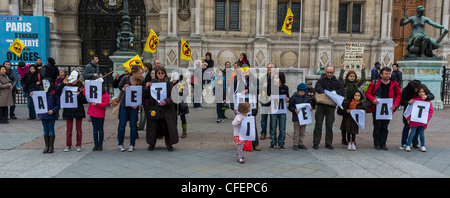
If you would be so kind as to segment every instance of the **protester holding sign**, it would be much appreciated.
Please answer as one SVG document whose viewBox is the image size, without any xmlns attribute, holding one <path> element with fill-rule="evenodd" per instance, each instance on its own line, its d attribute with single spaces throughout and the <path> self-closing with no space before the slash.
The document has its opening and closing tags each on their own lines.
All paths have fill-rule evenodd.
<svg viewBox="0 0 450 198">
<path fill-rule="evenodd" d="M 272 85 L 278 88 L 271 88 L 271 92 L 267 94 L 270 95 L 271 105 L 273 107 L 270 116 L 270 130 L 271 144 L 268 150 L 274 150 L 274 147 L 278 145 L 280 150 L 283 151 L 285 150 L 284 146 L 285 142 L 286 130 L 286 118 L 287 102 L 289 102 L 289 88 L 285 85 L 286 81 L 285 74 L 281 72 L 273 73 L 272 79 L 273 81 Z M 277 139 L 277 121 L 279 125 L 279 134 Z M 280 97 L 281 98 L 272 98 L 276 95 L 285 97 L 284 98 Z M 278 90 L 278 93 L 273 93 L 272 90 Z M 282 113 L 277 113 L 273 110 L 282 111 Z"/>
<path fill-rule="evenodd" d="M 365 110 L 363 105 L 361 102 L 362 98 L 363 100 L 363 95 L 361 91 L 356 91 L 354 94 L 352 99 L 345 102 L 343 106 L 344 108 L 343 120 L 342 121 L 341 130 L 347 132 L 347 137 L 348 147 L 347 149 L 352 151 L 356 150 L 355 143 L 356 138 L 356 134 L 358 134 L 360 126 L 359 128 L 357 121 L 353 119 L 350 113 L 351 110 L 360 109 Z"/>
<path fill-rule="evenodd" d="M 57 118 L 59 114 L 60 104 L 60 100 L 59 96 L 54 92 L 55 88 L 53 82 L 50 82 L 50 86 L 46 92 L 46 100 L 42 100 L 38 99 L 37 100 L 33 100 L 36 108 L 36 106 L 40 107 L 42 102 L 42 101 L 46 101 L 46 106 L 47 112 L 45 113 L 38 114 L 38 116 L 41 120 L 43 126 L 44 134 L 45 148 L 43 152 L 44 154 L 47 153 L 52 153 L 54 152 L 55 130 L 55 123 Z"/>
<path fill-rule="evenodd" d="M 405 150 L 407 151 L 411 151 L 410 146 L 413 139 L 413 138 L 417 132 L 418 133 L 420 137 L 421 148 L 419 149 L 423 152 L 426 152 L 425 144 L 425 140 L 424 133 L 433 114 L 433 107 L 431 102 L 423 99 L 426 95 L 430 93 L 429 89 L 424 85 L 423 86 L 422 84 L 417 93 L 417 97 L 416 97 L 411 100 L 418 101 L 424 101 L 425 105 L 421 106 L 422 105 L 417 105 L 413 106 L 413 110 L 411 116 L 410 115 L 407 119 L 409 124 L 411 128 L 411 132 L 409 136 L 407 141 Z M 413 113 L 416 108 L 418 110 L 417 114 Z M 418 117 L 415 121 L 414 117 Z M 420 102 L 414 102 L 416 104 Z M 425 115 L 428 114 L 427 116 Z M 421 120 L 423 121 L 418 121 Z"/>
<path fill-rule="evenodd" d="M 12 90 L 13 88 L 9 78 L 6 74 L 7 71 L 5 66 L 0 66 L 0 123 L 2 124 L 9 123 L 7 119 L 8 115 L 8 107 L 13 105 Z"/>
<path fill-rule="evenodd" d="M 56 94 L 60 96 L 60 107 L 63 108 L 63 117 L 66 121 L 66 149 L 65 147 L 64 152 L 70 151 L 72 144 L 72 135 L 73 123 L 75 119 L 76 133 L 76 149 L 79 153 L 81 151 L 82 137 L 82 120 L 86 117 L 85 110 L 83 105 L 88 103 L 85 96 L 82 92 L 84 88 L 83 83 L 78 79 L 80 78 L 68 80 L 67 76 L 59 86 L 55 89 Z"/>
<path fill-rule="evenodd" d="M 309 119 L 305 115 L 304 112 L 300 112 L 296 107 L 297 104 L 310 104 L 310 100 L 308 96 L 306 95 L 307 89 L 307 88 L 306 84 L 302 83 L 300 83 L 297 87 L 297 92 L 295 92 L 291 97 L 290 96 L 288 109 L 292 112 L 292 121 L 294 126 L 293 143 L 293 149 L 296 150 L 299 148 L 302 149 L 308 149 L 304 146 L 303 142 L 306 132 L 306 124 L 302 125 L 300 124 L 299 119 L 299 113 L 301 113 L 303 118 Z M 312 111 L 312 107 L 308 110 Z M 305 116 L 305 117 L 303 117 L 304 114 Z"/>
<path fill-rule="evenodd" d="M 146 140 L 149 145 L 148 150 L 151 151 L 155 149 L 156 142 L 158 137 L 164 136 L 165 141 L 168 151 L 174 151 L 173 145 L 179 142 L 177 126 L 177 113 L 176 108 L 171 96 L 173 85 L 170 81 L 167 75 L 166 69 L 162 66 L 158 66 L 155 70 L 156 75 L 156 79 L 152 81 L 150 86 L 144 89 L 143 96 L 143 101 L 149 99 L 148 103 L 146 103 L 145 108 L 147 113 L 147 117 Z M 152 90 L 155 90 L 154 87 L 157 83 L 161 84 L 165 84 L 165 86 L 159 86 L 154 95 L 151 94 Z M 165 97 L 162 97 L 161 93 L 166 93 Z"/>
<path fill-rule="evenodd" d="M 138 86 L 142 85 L 144 79 L 143 76 L 143 71 L 142 67 L 138 65 L 132 66 L 130 75 L 124 77 L 119 84 L 119 89 L 121 90 L 120 97 L 121 95 L 120 102 L 119 116 L 118 137 L 118 146 L 121 152 L 126 151 L 123 145 L 125 133 L 125 128 L 128 121 L 130 122 L 130 145 L 128 151 L 133 152 L 135 147 L 135 143 L 137 132 L 137 125 L 139 109 L 138 106 L 126 106 L 127 96 L 126 91 L 128 87 L 133 86 Z M 143 100 L 141 98 L 137 100 Z"/>
<path fill-rule="evenodd" d="M 407 109 L 408 105 L 413 104 L 415 100 L 411 100 L 416 94 L 421 85 L 421 81 L 417 80 L 413 80 L 408 83 L 406 87 L 402 89 L 402 94 L 400 104 L 404 107 L 403 109 L 404 113 L 406 109 Z M 401 145 L 398 149 L 405 149 L 408 136 L 410 130 L 410 126 L 405 117 L 403 116 L 402 115 L 404 126 L 402 132 Z M 422 101 L 423 100 L 431 101 L 434 100 L 435 96 L 431 92 L 427 94 L 426 94 L 422 97 Z M 418 133 L 416 133 L 416 134 L 413 138 L 412 143 L 412 147 L 414 148 L 418 148 Z"/>
<path fill-rule="evenodd" d="M 4 64 L 4 65 L 6 68 L 6 74 L 9 78 L 13 88 L 12 88 L 11 92 L 13 101 L 13 106 L 12 104 L 9 108 L 9 111 L 10 119 L 17 119 L 17 117 L 15 115 L 16 99 L 17 85 L 19 81 L 19 79 L 17 73 L 12 69 L 11 68 L 11 64 L 9 61 L 5 61 Z"/>
<path fill-rule="evenodd" d="M 323 103 L 323 101 L 319 99 L 319 94 L 324 94 L 326 90 L 331 91 L 335 91 L 337 95 L 344 96 L 345 92 L 342 82 L 338 80 L 335 76 L 335 68 L 332 66 L 326 66 L 325 69 L 325 75 L 317 81 L 315 89 L 317 93 L 316 97 L 317 101 L 317 107 L 316 111 L 315 116 L 316 121 L 313 134 L 314 134 L 313 139 L 313 148 L 317 150 L 321 139 L 322 133 L 322 127 L 325 116 L 326 118 L 326 129 L 325 146 L 329 149 L 333 149 L 332 143 L 333 139 L 333 133 L 332 129 L 335 118 L 335 108 L 337 107 L 327 104 Z"/>
<path fill-rule="evenodd" d="M 243 154 L 244 144 L 248 144 L 247 140 L 240 140 L 239 138 L 241 127 L 241 123 L 250 111 L 250 104 L 245 102 L 246 103 L 239 103 L 238 109 L 237 109 L 240 113 L 237 114 L 232 122 L 232 124 L 234 128 L 234 141 L 237 146 L 237 152 L 236 154 L 238 158 L 238 162 L 241 163 L 245 163 L 244 160 Z"/>
<path fill-rule="evenodd" d="M 385 67 L 380 70 L 380 75 L 381 79 L 376 81 L 378 83 L 374 84 L 375 80 L 370 83 L 365 95 L 368 101 L 372 102 L 373 104 L 368 110 L 368 112 L 372 112 L 374 129 L 373 128 L 374 147 L 378 150 L 388 150 L 386 144 L 388 133 L 388 127 L 391 120 L 377 120 L 377 114 L 374 107 L 380 103 L 377 99 L 387 99 L 389 98 L 393 100 L 392 106 L 388 111 L 394 112 L 397 107 L 399 106 L 401 97 L 401 90 L 398 85 L 398 83 L 394 81 L 390 81 L 391 68 Z"/>
<path fill-rule="evenodd" d="M 87 114 L 91 117 L 93 129 L 93 133 L 94 145 L 93 151 L 102 151 L 102 148 L 104 136 L 104 132 L 103 128 L 106 109 L 107 106 L 109 105 L 110 101 L 109 95 L 106 89 L 102 89 L 102 102 L 100 103 L 90 102 Z"/>
</svg>

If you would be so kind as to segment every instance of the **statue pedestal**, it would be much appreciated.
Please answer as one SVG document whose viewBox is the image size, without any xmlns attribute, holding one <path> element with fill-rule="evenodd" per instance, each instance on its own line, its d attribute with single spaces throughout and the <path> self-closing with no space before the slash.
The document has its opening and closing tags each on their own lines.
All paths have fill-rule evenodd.
<svg viewBox="0 0 450 198">
<path fill-rule="evenodd" d="M 438 60 L 406 60 L 404 61 L 399 61 L 397 62 L 399 65 L 403 75 L 403 82 L 404 88 L 409 81 L 416 80 L 420 80 L 423 85 L 424 83 L 433 94 L 434 94 L 435 98 L 432 102 L 434 110 L 443 110 L 443 103 L 441 99 L 441 83 L 443 79 L 442 76 L 442 70 L 443 66 L 448 63 L 446 61 Z"/>
<path fill-rule="evenodd" d="M 118 67 L 129 60 L 137 55 L 135 52 L 129 51 L 117 51 L 111 56 L 109 56 L 113 63 L 113 70 L 116 70 L 111 74 L 113 78 L 115 78 L 115 74 L 116 72 L 120 75 L 124 73 L 124 67 L 122 67 L 118 69 L 117 70 L 115 69 Z M 114 89 L 114 96 L 118 96 L 120 92 L 118 89 Z"/>
</svg>

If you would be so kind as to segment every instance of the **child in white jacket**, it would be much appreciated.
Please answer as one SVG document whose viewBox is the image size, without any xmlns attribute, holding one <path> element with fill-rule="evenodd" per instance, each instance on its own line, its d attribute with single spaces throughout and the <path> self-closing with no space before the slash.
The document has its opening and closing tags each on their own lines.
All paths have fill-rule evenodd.
<svg viewBox="0 0 450 198">
<path fill-rule="evenodd" d="M 239 113 L 237 114 L 232 122 L 232 124 L 234 127 L 234 141 L 237 146 L 237 150 L 238 162 L 240 163 L 244 163 L 243 157 L 243 153 L 244 145 L 248 142 L 245 140 L 240 140 L 239 137 L 241 125 L 242 120 L 245 118 L 250 110 L 250 104 L 248 103 L 239 103 L 238 110 Z"/>
</svg>

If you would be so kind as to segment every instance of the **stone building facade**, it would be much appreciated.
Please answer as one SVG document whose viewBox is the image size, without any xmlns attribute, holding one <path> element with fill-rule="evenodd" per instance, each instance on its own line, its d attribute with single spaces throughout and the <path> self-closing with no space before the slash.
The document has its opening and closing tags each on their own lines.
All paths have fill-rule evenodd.
<svg viewBox="0 0 450 198">
<path fill-rule="evenodd" d="M 315 75 L 320 67 L 329 65 L 340 66 L 343 60 L 345 42 L 359 42 L 365 44 L 364 61 L 366 66 L 371 66 L 378 61 L 384 66 L 390 66 L 403 55 L 400 49 L 395 49 L 409 36 L 407 27 L 402 29 L 398 24 L 405 10 L 409 16 L 415 15 L 415 5 L 424 5 L 426 9 L 425 16 L 437 23 L 450 27 L 450 2 L 445 0 L 302 0 L 130 0 L 130 6 L 135 6 L 142 10 L 143 23 L 138 24 L 143 33 L 138 37 L 137 53 L 143 55 L 145 62 L 151 62 L 156 58 L 160 59 L 163 65 L 188 67 L 189 63 L 179 59 L 179 47 L 181 36 L 191 45 L 193 60 L 203 58 L 207 51 L 211 53 L 216 66 L 223 67 L 226 61 L 235 62 L 242 53 L 246 53 L 252 66 L 263 68 L 269 63 L 274 63 L 281 68 L 303 69 L 306 75 Z M 104 56 L 104 65 L 108 56 L 114 53 L 114 49 L 85 51 L 86 39 L 81 36 L 85 29 L 80 24 L 87 18 L 81 16 L 81 12 L 85 13 L 88 5 L 100 8 L 106 13 L 120 14 L 122 0 L 0 0 L 0 15 L 43 15 L 49 17 L 51 22 L 51 55 L 62 65 L 83 65 L 89 61 L 89 55 L 98 54 Z M 301 27 L 298 19 L 291 36 L 281 32 L 279 21 L 284 17 L 287 7 L 294 11 L 294 18 L 298 17 L 301 9 Z M 160 43 L 156 54 L 142 53 L 142 45 L 146 40 L 151 28 L 159 35 Z M 448 34 L 436 54 L 449 61 L 450 45 L 450 38 Z M 440 36 L 441 30 L 427 26 L 427 34 L 435 38 Z M 301 51 L 299 56 L 299 32 L 301 30 Z M 102 26 L 101 22 L 97 21 L 97 26 Z M 101 45 L 109 45 L 112 41 Z"/>
</svg>

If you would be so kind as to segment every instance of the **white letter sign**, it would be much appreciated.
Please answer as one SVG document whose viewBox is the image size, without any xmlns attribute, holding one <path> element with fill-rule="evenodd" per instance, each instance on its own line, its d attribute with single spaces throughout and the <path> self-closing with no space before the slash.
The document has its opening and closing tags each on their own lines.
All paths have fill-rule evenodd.
<svg viewBox="0 0 450 198">
<path fill-rule="evenodd" d="M 126 97 L 125 106 L 138 106 L 142 104 L 142 86 L 130 86 L 126 88 Z"/>
<path fill-rule="evenodd" d="M 77 108 L 78 106 L 77 95 L 78 87 L 70 86 L 65 86 L 62 91 L 62 93 L 60 97 L 60 104 L 61 108 Z"/>
<path fill-rule="evenodd" d="M 302 103 L 300 104 L 296 104 L 296 107 L 299 112 L 299 114 L 297 114 L 299 120 L 299 124 L 302 125 L 311 124 L 312 122 L 312 116 L 311 109 L 311 105 L 307 103 Z"/>
<path fill-rule="evenodd" d="M 37 114 L 44 114 L 48 112 L 48 108 L 47 101 L 46 91 L 33 91 L 33 101 L 36 113 Z"/>
<path fill-rule="evenodd" d="M 271 114 L 286 114 L 287 110 L 287 104 L 285 99 L 286 97 L 286 95 L 271 95 Z"/>
<path fill-rule="evenodd" d="M 353 109 L 355 110 L 351 110 L 350 113 L 354 121 L 356 122 L 360 129 L 364 129 L 365 127 L 365 112 L 363 110 L 357 109 Z"/>
<path fill-rule="evenodd" d="M 161 82 L 157 83 L 152 83 L 151 88 L 151 95 L 154 99 L 160 103 L 165 99 L 167 98 L 167 86 L 166 82 Z"/>
<path fill-rule="evenodd" d="M 248 116 L 243 118 L 245 119 L 243 121 L 242 119 L 241 125 L 239 139 L 242 140 L 247 140 L 254 141 L 256 132 L 255 129 L 255 117 L 253 116 Z"/>
<path fill-rule="evenodd" d="M 376 120 L 392 120 L 392 112 L 391 108 L 393 105 L 393 99 L 391 98 L 387 98 L 383 99 L 377 99 L 379 103 L 379 104 L 376 105 Z"/>
<path fill-rule="evenodd" d="M 411 105 L 413 106 L 411 114 L 411 121 L 427 124 L 428 120 L 428 116 L 430 108 L 430 102 L 420 101 L 416 101 Z"/>
<path fill-rule="evenodd" d="M 89 102 L 102 103 L 102 82 L 98 81 L 88 80 L 85 81 L 86 100 Z"/>
</svg>

